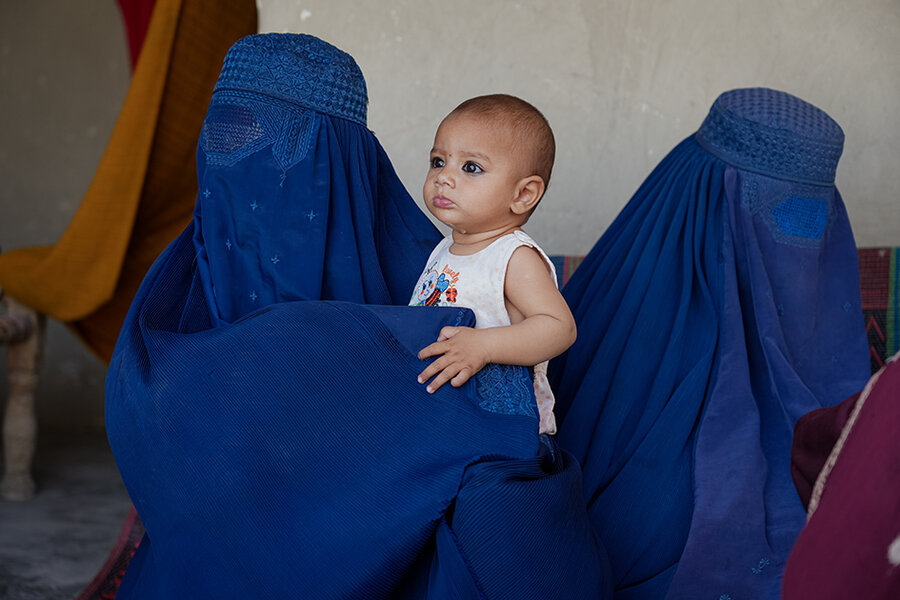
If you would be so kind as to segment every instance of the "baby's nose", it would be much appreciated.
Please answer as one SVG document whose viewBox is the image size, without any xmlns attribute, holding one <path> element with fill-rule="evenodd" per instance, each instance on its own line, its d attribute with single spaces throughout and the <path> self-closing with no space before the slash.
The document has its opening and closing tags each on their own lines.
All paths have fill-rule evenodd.
<svg viewBox="0 0 900 600">
<path fill-rule="evenodd" d="M 449 174 L 447 169 L 443 169 L 439 171 L 435 179 L 435 183 L 438 185 L 447 185 L 452 187 L 453 181 Z"/>
</svg>

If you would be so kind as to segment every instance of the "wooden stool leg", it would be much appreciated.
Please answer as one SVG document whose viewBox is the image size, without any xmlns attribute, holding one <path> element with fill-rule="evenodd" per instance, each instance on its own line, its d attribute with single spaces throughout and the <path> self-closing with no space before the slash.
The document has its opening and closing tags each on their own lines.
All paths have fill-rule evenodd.
<svg viewBox="0 0 900 600">
<path fill-rule="evenodd" d="M 7 297 L 8 312 L 10 316 L 22 315 L 32 319 L 35 325 L 32 334 L 24 340 L 9 344 L 7 348 L 9 390 L 3 426 L 3 437 L 5 470 L 0 486 L 0 497 L 9 500 L 27 500 L 35 494 L 35 483 L 31 475 L 31 469 L 35 448 L 37 427 L 34 406 L 34 393 L 37 382 L 37 372 L 41 358 L 45 325 L 45 317 Z"/>
</svg>

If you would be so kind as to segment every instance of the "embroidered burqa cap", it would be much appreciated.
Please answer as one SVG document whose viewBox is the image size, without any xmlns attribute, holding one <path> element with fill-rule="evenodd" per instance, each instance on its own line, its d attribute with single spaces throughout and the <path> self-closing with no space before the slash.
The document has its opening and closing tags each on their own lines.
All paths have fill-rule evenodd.
<svg viewBox="0 0 900 600">
<path fill-rule="evenodd" d="M 856 248 L 843 203 L 833 183 L 845 136 L 826 113 L 793 95 L 771 89 L 753 88 L 728 91 L 717 99 L 697 133 L 684 140 L 660 162 L 579 267 L 563 292 L 578 323 L 579 338 L 566 354 L 551 362 L 550 379 L 556 390 L 560 445 L 574 453 L 582 465 L 588 508 L 597 531 L 610 553 L 615 587 L 627 598 L 777 598 L 784 561 L 804 520 L 804 511 L 791 484 L 789 464 L 792 428 L 802 414 L 840 401 L 865 383 L 869 368 L 861 308 Z"/>
<path fill-rule="evenodd" d="M 157 261 L 142 284 L 122 331 L 107 377 L 107 432 L 120 472 L 147 532 L 122 581 L 119 598 L 517 598 L 605 598 L 609 589 L 608 564 L 588 522 L 578 467 L 569 455 L 539 438 L 534 395 L 525 368 L 505 370 L 510 386 L 480 386 L 478 381 L 428 395 L 415 378 L 424 367 L 416 352 L 436 338 L 442 326 L 473 324 L 471 310 L 404 306 L 429 253 L 441 236 L 405 191 L 373 134 L 365 126 L 365 83 L 352 57 L 308 34 L 265 34 L 242 39 L 229 53 L 204 123 L 198 155 L 199 192 L 193 222 Z M 518 390 L 533 410 L 527 415 L 489 397 L 493 390 Z"/>
</svg>

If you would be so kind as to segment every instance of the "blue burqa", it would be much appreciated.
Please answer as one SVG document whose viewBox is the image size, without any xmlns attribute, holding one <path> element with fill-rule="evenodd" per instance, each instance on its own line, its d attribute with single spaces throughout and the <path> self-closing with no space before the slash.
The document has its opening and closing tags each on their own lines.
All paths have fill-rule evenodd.
<svg viewBox="0 0 900 600">
<path fill-rule="evenodd" d="M 843 143 L 843 131 L 823 111 L 789 94 L 766 89 L 742 89 L 724 93 L 716 101 L 699 131 L 674 148 L 656 167 L 563 289 L 578 324 L 579 338 L 566 354 L 551 363 L 550 378 L 556 389 L 560 445 L 573 453 L 582 466 L 588 512 L 610 556 L 617 599 L 754 600 L 779 598 L 780 572 L 806 516 L 790 480 L 790 453 L 793 425 L 802 414 L 843 400 L 866 384 L 869 367 L 860 298 L 856 248 L 844 206 L 833 182 Z"/>
<path fill-rule="evenodd" d="M 403 307 L 430 251 L 441 237 L 407 194 L 366 122 L 366 86 L 353 58 L 320 40 L 306 35 L 268 34 L 243 38 L 228 54 L 204 124 L 198 154 L 199 195 L 193 223 L 156 261 L 139 291 L 122 330 L 107 378 L 106 420 L 110 444 L 126 486 L 147 531 L 121 585 L 118 598 L 488 599 L 607 599 L 611 593 L 607 559 L 589 524 L 578 463 L 538 431 L 537 409 L 528 373 L 525 368 L 490 366 L 461 389 L 445 386 L 430 396 L 415 379 L 424 366 L 416 352 L 436 339 L 442 325 L 472 325 L 471 310 Z"/>
</svg>

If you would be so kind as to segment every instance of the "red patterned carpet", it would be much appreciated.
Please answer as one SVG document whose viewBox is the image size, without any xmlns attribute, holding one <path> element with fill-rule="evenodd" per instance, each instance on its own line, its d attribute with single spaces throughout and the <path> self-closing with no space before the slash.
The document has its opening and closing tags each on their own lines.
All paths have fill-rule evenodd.
<svg viewBox="0 0 900 600">
<path fill-rule="evenodd" d="M 107 560 L 96 576 L 76 600 L 111 600 L 115 597 L 126 569 L 144 533 L 144 528 L 134 508 L 131 508 L 118 539 Z"/>
</svg>

